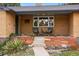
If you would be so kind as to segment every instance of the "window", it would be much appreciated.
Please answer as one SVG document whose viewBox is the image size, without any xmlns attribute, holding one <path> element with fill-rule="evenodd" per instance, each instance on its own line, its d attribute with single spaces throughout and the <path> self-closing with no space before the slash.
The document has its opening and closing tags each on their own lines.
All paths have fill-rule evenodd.
<svg viewBox="0 0 79 59">
<path fill-rule="evenodd" d="M 39 26 L 48 26 L 48 18 L 46 17 L 40 17 L 39 20 Z"/>
<path fill-rule="evenodd" d="M 34 26 L 38 26 L 38 21 L 36 20 L 34 20 Z"/>
<path fill-rule="evenodd" d="M 54 27 L 54 16 L 34 16 L 33 19 L 33 27 Z"/>
</svg>

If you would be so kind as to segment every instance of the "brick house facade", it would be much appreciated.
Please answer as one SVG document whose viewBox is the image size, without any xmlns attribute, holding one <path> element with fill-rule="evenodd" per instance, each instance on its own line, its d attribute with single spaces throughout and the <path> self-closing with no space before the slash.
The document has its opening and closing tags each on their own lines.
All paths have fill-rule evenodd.
<svg viewBox="0 0 79 59">
<path fill-rule="evenodd" d="M 0 35 L 1 39 L 2 37 L 6 38 L 4 37 L 10 37 L 8 36 L 12 33 L 20 34 L 19 33 L 25 34 L 29 33 L 33 33 L 33 23 L 34 17 L 38 17 L 40 22 L 41 17 L 40 19 L 39 17 L 42 16 L 42 18 L 49 17 L 45 19 L 48 19 L 51 15 L 51 17 L 54 17 L 54 27 L 51 28 L 53 28 L 52 30 L 52 34 L 64 36 L 72 36 L 79 37 L 79 5 L 65 5 L 63 6 L 39 6 L 25 7 L 4 7 L 6 8 L 2 7 L 0 9 Z M 41 27 L 45 29 L 43 30 L 47 30 L 42 26 L 37 27 L 39 28 L 39 34 L 41 30 Z M 46 27 L 47 29 L 49 25 L 47 25 Z"/>
</svg>

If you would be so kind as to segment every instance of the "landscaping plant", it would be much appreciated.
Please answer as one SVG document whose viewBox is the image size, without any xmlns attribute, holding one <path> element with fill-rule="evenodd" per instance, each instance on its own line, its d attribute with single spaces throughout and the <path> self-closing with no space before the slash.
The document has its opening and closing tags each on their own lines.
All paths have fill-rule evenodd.
<svg viewBox="0 0 79 59">
<path fill-rule="evenodd" d="M 23 42 L 19 39 L 15 39 L 13 40 L 9 40 L 3 48 L 5 54 L 9 54 L 15 52 L 16 52 L 21 49 L 22 45 L 23 47 Z"/>
<path fill-rule="evenodd" d="M 34 55 L 34 53 L 31 47 L 30 49 L 29 46 L 27 45 L 32 43 L 31 39 L 32 40 L 30 37 L 26 39 L 27 41 L 22 40 L 21 38 L 15 37 L 11 35 L 9 39 L 4 42 L 0 42 L 0 53 L 1 57 L 3 55 L 9 55 L 7 56 L 14 55 Z M 24 38 L 25 40 L 25 37 Z M 30 39 L 30 40 L 29 41 L 29 39 Z"/>
<path fill-rule="evenodd" d="M 1 40 L 0 43 L 0 55 L 4 55 L 4 52 L 3 54 L 4 50 L 3 47 L 5 46 L 8 41 L 8 39 L 6 39 L 6 40 L 2 42 Z"/>
</svg>

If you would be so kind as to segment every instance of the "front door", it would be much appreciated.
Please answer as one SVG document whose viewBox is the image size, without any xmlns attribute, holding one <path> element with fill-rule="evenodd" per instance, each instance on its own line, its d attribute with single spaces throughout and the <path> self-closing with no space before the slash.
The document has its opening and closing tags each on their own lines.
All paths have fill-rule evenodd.
<svg viewBox="0 0 79 59">
<path fill-rule="evenodd" d="M 48 34 L 52 33 L 54 25 L 54 16 L 34 16 L 33 19 L 33 32 L 38 35 L 50 35 Z"/>
</svg>

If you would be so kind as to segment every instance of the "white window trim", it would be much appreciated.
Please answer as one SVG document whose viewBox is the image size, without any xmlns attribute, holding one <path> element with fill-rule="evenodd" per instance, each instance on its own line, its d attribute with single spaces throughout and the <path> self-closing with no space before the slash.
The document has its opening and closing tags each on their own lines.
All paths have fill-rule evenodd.
<svg viewBox="0 0 79 59">
<path fill-rule="evenodd" d="M 48 26 L 40 26 L 41 27 L 54 27 L 55 25 L 55 21 L 54 23 L 55 17 L 53 16 L 34 16 L 33 19 L 33 27 L 39 27 L 39 22 L 38 23 L 38 26 L 34 26 L 34 20 L 35 22 L 34 18 L 36 17 L 38 21 L 39 21 L 39 18 L 42 17 L 48 17 L 48 20 L 50 20 L 49 17 L 53 17 L 53 26 L 49 26 L 49 22 L 48 21 Z"/>
</svg>

